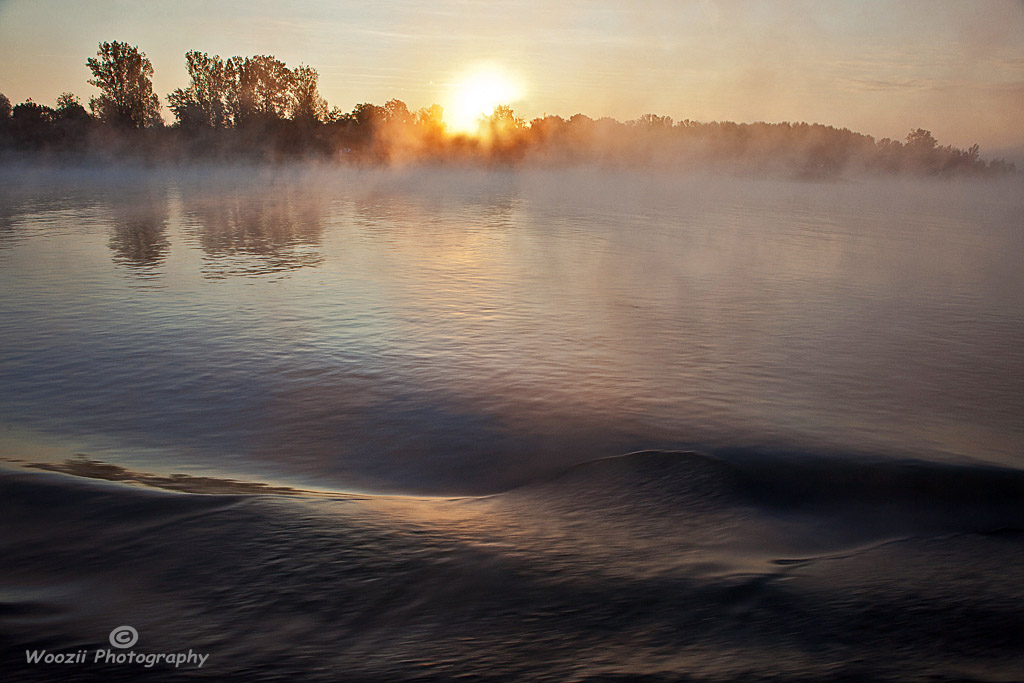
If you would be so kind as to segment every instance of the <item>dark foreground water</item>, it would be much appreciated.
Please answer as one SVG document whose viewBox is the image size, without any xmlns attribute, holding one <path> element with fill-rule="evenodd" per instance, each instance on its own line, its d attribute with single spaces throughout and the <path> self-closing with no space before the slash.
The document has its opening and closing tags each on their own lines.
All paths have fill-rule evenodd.
<svg viewBox="0 0 1024 683">
<path fill-rule="evenodd" d="M 0 671 L 13 680 L 928 680 L 1019 681 L 1024 665 L 1024 189 L 1020 182 L 972 183 L 881 181 L 814 184 L 598 171 L 477 172 L 210 168 L 193 170 L 3 171 L 0 193 L 0 563 Z M 136 628 L 138 641 L 122 650 L 107 638 L 120 625 Z M 193 653 L 177 667 L 152 657 Z M 26 661 L 57 654 L 71 663 Z"/>
</svg>

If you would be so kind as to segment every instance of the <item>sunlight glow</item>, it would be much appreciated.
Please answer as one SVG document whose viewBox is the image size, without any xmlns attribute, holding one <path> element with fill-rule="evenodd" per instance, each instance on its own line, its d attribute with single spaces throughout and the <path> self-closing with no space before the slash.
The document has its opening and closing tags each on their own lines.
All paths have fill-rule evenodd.
<svg viewBox="0 0 1024 683">
<path fill-rule="evenodd" d="M 480 64 L 469 71 L 454 84 L 450 99 L 444 108 L 444 119 L 450 131 L 456 133 L 473 134 L 477 132 L 481 117 L 489 116 L 498 105 L 510 105 L 522 98 L 523 86 L 518 80 L 495 64 Z"/>
</svg>

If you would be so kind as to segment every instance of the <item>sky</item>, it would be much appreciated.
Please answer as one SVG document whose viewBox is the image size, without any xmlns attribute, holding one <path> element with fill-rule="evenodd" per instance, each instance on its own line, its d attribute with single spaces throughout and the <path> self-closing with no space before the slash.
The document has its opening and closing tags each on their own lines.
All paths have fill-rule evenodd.
<svg viewBox="0 0 1024 683">
<path fill-rule="evenodd" d="M 321 92 L 330 105 L 348 111 L 358 103 L 403 99 L 412 109 L 452 101 L 458 83 L 484 63 L 516 84 L 513 108 L 528 119 L 546 114 L 604 116 L 627 120 L 648 113 L 701 121 L 805 121 L 845 127 L 881 138 L 903 139 L 912 128 L 928 128 L 942 144 L 966 147 L 976 142 L 985 150 L 1024 149 L 1024 0 L 765 0 L 566 0 L 404 0 L 369 2 L 314 0 L 0 0 L 0 90 L 15 104 L 29 98 L 51 106 L 62 91 L 72 91 L 86 101 L 95 94 L 85 62 L 103 41 L 119 40 L 138 46 L 153 62 L 155 90 L 162 96 L 187 84 L 183 55 L 190 48 L 222 56 L 272 54 L 292 66 L 307 64 L 319 70 Z"/>
</svg>

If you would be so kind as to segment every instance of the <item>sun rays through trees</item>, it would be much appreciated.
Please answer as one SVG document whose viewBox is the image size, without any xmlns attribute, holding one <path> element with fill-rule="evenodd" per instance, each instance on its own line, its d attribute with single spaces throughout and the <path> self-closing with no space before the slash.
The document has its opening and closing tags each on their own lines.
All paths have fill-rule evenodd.
<svg viewBox="0 0 1024 683">
<path fill-rule="evenodd" d="M 98 89 L 87 110 L 72 92 L 61 93 L 53 108 L 30 100 L 14 106 L 0 93 L 0 150 L 7 154 L 48 152 L 65 155 L 142 155 L 151 159 L 241 158 L 269 160 L 310 157 L 346 163 L 386 163 L 585 164 L 705 169 L 829 178 L 849 172 L 877 172 L 934 175 L 1016 173 L 1013 163 L 982 160 L 977 144 L 965 150 L 940 145 L 930 132 L 917 127 L 902 141 L 875 138 L 843 128 L 799 122 L 764 123 L 700 122 L 649 113 L 624 123 L 607 117 L 594 119 L 579 112 L 567 119 L 552 115 L 525 120 L 502 97 L 518 98 L 521 91 L 511 79 L 466 80 L 450 113 L 437 103 L 417 110 L 394 98 L 381 105 L 363 102 L 346 111 L 329 105 L 319 91 L 319 72 L 310 65 L 291 66 L 272 55 L 222 57 L 191 49 L 184 56 L 188 85 L 165 95 L 172 121 L 165 127 L 153 83 L 154 67 L 144 52 L 126 42 L 101 42 L 96 55 L 85 62 L 92 76 L 87 82 Z"/>
</svg>

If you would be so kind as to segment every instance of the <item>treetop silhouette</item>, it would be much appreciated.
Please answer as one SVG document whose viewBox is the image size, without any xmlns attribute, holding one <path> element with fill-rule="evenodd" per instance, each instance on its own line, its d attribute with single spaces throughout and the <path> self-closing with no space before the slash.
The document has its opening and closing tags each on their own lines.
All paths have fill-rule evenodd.
<svg viewBox="0 0 1024 683">
<path fill-rule="evenodd" d="M 96 57 L 88 58 L 86 64 L 94 76 L 87 82 L 101 89 L 101 95 L 90 100 L 90 106 L 95 117 L 109 125 L 138 128 L 160 122 L 160 107 L 159 98 L 154 92 L 151 78 L 154 72 L 150 60 L 134 46 L 115 41 L 101 43 Z"/>
<path fill-rule="evenodd" d="M 272 55 L 222 57 L 191 49 L 184 55 L 189 84 L 168 93 L 166 100 L 175 121 L 163 128 L 159 98 L 153 90 L 153 65 L 137 47 L 116 41 L 100 43 L 97 55 L 85 61 L 101 94 L 90 99 L 90 115 L 72 93 L 62 93 L 53 109 L 29 100 L 15 107 L 0 93 L 0 152 L 44 150 L 65 154 L 120 153 L 185 161 L 198 157 L 268 159 L 311 156 L 347 163 L 438 163 L 571 164 L 720 169 L 730 171 L 828 177 L 848 172 L 904 172 L 939 175 L 1017 172 L 1012 163 L 982 160 L 977 144 L 965 150 L 940 145 L 928 130 L 914 128 L 902 142 L 818 124 L 673 121 L 671 117 L 650 113 L 625 122 L 577 113 L 566 119 L 551 114 L 528 122 L 506 105 L 496 106 L 490 115 L 480 117 L 476 135 L 452 134 L 446 127 L 443 108 L 436 104 L 412 112 L 402 100 L 392 99 L 381 105 L 364 102 L 347 111 L 331 108 L 320 94 L 318 70 L 306 64 L 291 68 Z"/>
</svg>

